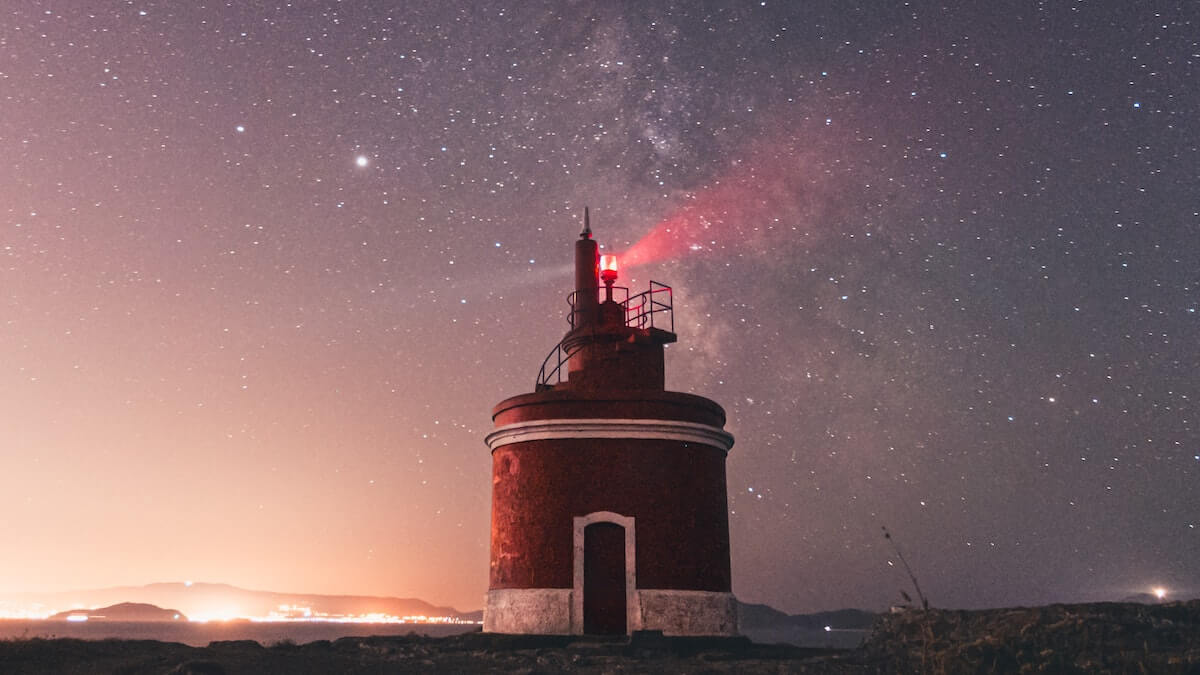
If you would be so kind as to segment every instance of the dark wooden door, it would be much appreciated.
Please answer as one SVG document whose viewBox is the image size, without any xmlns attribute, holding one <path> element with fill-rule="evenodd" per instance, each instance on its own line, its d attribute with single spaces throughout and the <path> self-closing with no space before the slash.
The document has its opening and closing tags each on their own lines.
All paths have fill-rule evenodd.
<svg viewBox="0 0 1200 675">
<path fill-rule="evenodd" d="M 608 522 L 590 524 L 584 530 L 584 580 L 583 599 L 584 633 L 600 635 L 626 635 L 625 532 L 622 526 Z"/>
</svg>

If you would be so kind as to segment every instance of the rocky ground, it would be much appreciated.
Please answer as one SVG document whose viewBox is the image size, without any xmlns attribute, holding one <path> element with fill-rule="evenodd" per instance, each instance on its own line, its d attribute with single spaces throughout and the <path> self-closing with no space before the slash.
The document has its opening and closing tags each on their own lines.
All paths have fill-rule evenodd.
<svg viewBox="0 0 1200 675">
<path fill-rule="evenodd" d="M 870 639 L 858 650 L 839 651 L 753 644 L 747 639 L 668 638 L 642 633 L 629 640 L 472 634 L 444 638 L 402 637 L 349 638 L 298 645 L 283 643 L 265 647 L 255 642 L 215 642 L 204 648 L 154 641 L 0 640 L 0 673 L 193 673 L 198 674 L 285 673 L 972 673 L 1200 673 L 1200 601 L 1162 605 L 1112 604 L 1069 605 L 977 611 L 927 610 L 881 616 Z"/>
<path fill-rule="evenodd" d="M 626 641 L 550 636 L 507 636 L 472 633 L 444 638 L 429 638 L 424 636 L 348 638 L 297 645 L 285 643 L 265 647 L 253 641 L 215 642 L 204 648 L 153 641 L 86 641 L 66 639 L 0 642 L 0 673 L 86 673 L 231 675 L 245 673 L 556 673 L 753 673 L 803 672 L 805 661 L 832 658 L 830 650 L 806 650 L 795 647 L 756 645 L 745 639 L 684 639 L 642 634 Z"/>
<path fill-rule="evenodd" d="M 1111 673 L 1200 674 L 1200 600 L 1167 604 L 1102 603 L 968 611 L 937 610 L 915 611 L 881 616 L 856 658 L 883 672 L 974 673 Z"/>
</svg>

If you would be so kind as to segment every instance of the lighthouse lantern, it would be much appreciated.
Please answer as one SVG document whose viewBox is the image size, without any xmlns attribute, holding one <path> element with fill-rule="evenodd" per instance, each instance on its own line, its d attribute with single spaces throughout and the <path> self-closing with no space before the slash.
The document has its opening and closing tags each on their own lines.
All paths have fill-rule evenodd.
<svg viewBox="0 0 1200 675">
<path fill-rule="evenodd" d="M 605 254 L 600 256 L 600 262 L 601 278 L 606 284 L 610 284 L 616 280 L 618 275 L 618 264 L 616 255 Z"/>
</svg>

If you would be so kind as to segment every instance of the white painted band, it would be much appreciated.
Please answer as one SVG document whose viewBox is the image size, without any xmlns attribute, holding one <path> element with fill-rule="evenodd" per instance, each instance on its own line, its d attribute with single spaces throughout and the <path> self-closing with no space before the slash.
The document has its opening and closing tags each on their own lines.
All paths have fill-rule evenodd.
<svg viewBox="0 0 1200 675">
<path fill-rule="evenodd" d="M 684 421 L 649 419 L 603 418 L 572 419 L 535 420 L 505 425 L 494 430 L 484 438 L 490 450 L 509 444 L 536 440 L 594 438 L 675 440 L 710 446 L 728 453 L 734 442 L 733 436 L 722 429 L 709 425 Z"/>
</svg>

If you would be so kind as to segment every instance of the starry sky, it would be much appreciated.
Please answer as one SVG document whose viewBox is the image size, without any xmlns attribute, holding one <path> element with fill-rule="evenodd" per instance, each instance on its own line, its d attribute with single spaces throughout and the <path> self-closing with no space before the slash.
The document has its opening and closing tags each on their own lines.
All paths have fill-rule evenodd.
<svg viewBox="0 0 1200 675">
<path fill-rule="evenodd" d="M 641 290 L 653 279 L 673 286 L 678 343 L 667 349 L 667 386 L 720 401 L 737 442 L 727 459 L 734 593 L 792 612 L 893 605 L 910 583 L 881 528 L 887 526 L 935 607 L 978 607 L 1121 598 L 1162 584 L 1176 597 L 1200 595 L 1200 121 L 1200 8 L 1195 3 L 1053 2 L 736 2 L 200 2 L 0 2 L 0 370 L 0 591 L 54 590 L 189 579 L 284 591 L 416 596 L 463 609 L 482 608 L 488 569 L 491 406 L 532 388 L 540 362 L 565 332 L 572 249 L 587 204 L 598 242 L 624 257 L 622 284 Z"/>
</svg>

